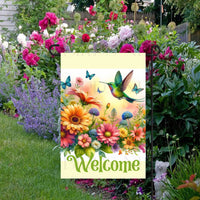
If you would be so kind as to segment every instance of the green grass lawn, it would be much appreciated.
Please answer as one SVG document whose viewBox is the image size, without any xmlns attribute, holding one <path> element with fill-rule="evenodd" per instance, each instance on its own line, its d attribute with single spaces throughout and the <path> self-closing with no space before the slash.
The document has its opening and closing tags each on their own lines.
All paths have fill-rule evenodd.
<svg viewBox="0 0 200 200">
<path fill-rule="evenodd" d="M 77 188 L 73 180 L 60 180 L 60 164 L 59 149 L 53 150 L 55 143 L 52 141 L 48 141 L 40 138 L 36 135 L 32 134 L 28 134 L 24 131 L 22 126 L 17 124 L 17 120 L 0 113 L 0 199 L 3 200 L 74 200 L 97 200 L 98 198 L 93 197 Z M 69 189 L 65 190 L 66 185 Z"/>
</svg>

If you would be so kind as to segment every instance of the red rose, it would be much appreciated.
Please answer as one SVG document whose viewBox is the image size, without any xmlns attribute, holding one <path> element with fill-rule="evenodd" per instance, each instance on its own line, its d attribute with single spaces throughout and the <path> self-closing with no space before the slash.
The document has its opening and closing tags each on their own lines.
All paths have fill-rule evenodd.
<svg viewBox="0 0 200 200">
<path fill-rule="evenodd" d="M 111 20 L 117 20 L 118 16 L 118 14 L 117 14 L 112 11 L 111 10 L 109 17 Z"/>
<path fill-rule="evenodd" d="M 120 52 L 121 53 L 134 53 L 134 47 L 130 44 L 125 44 L 121 47 Z"/>
<path fill-rule="evenodd" d="M 82 41 L 85 42 L 89 42 L 90 38 L 88 34 L 83 34 L 82 37 Z"/>
</svg>

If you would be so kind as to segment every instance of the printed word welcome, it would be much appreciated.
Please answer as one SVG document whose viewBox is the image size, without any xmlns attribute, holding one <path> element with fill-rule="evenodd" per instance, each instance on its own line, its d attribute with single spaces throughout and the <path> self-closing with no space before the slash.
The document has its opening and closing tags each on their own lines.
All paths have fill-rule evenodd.
<svg viewBox="0 0 200 200">
<path fill-rule="evenodd" d="M 84 172 L 88 172 L 88 169 L 90 169 L 93 171 L 97 171 L 101 172 L 106 171 L 123 171 L 123 173 L 127 173 L 129 171 L 137 171 L 141 168 L 139 167 L 140 163 L 139 160 L 129 161 L 123 161 L 111 160 L 113 161 L 107 160 L 109 159 L 103 161 L 102 156 L 99 157 L 99 160 L 92 160 L 93 157 L 90 157 L 89 161 L 86 164 L 83 158 L 81 156 L 80 159 L 81 159 L 79 163 L 78 162 L 76 157 L 72 155 L 69 155 L 67 158 L 68 161 L 70 161 L 74 162 L 75 166 L 77 172 L 81 172 L 81 168 Z"/>
</svg>

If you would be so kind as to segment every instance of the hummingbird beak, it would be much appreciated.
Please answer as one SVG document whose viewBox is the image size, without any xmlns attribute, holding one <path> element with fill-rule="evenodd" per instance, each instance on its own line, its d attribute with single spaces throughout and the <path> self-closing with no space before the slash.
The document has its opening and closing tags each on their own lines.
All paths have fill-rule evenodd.
<svg viewBox="0 0 200 200">
<path fill-rule="evenodd" d="M 98 81 L 101 83 L 107 84 L 108 83 L 104 82 Z"/>
</svg>

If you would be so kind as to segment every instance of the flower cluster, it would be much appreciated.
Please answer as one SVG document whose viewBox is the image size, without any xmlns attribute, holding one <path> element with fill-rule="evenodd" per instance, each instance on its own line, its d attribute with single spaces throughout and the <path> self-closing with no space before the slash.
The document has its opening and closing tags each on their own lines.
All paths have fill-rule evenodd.
<svg viewBox="0 0 200 200">
<path fill-rule="evenodd" d="M 146 129 L 144 128 L 145 124 L 144 116 L 145 117 L 144 107 L 140 106 L 139 105 L 137 113 L 132 113 L 129 111 L 122 112 L 121 119 L 117 117 L 117 111 L 115 108 L 111 109 L 111 104 L 108 102 L 104 107 L 101 101 L 97 99 L 93 96 L 89 96 L 87 90 L 88 86 L 81 77 L 75 77 L 76 81 L 69 86 L 62 92 L 61 99 L 62 106 L 61 109 L 61 148 L 74 151 L 76 156 L 79 157 L 85 154 L 91 156 L 98 152 L 100 156 L 105 156 L 105 153 L 117 153 L 120 155 L 124 153 L 126 154 L 133 153 L 138 151 L 145 152 L 145 135 Z"/>
</svg>

